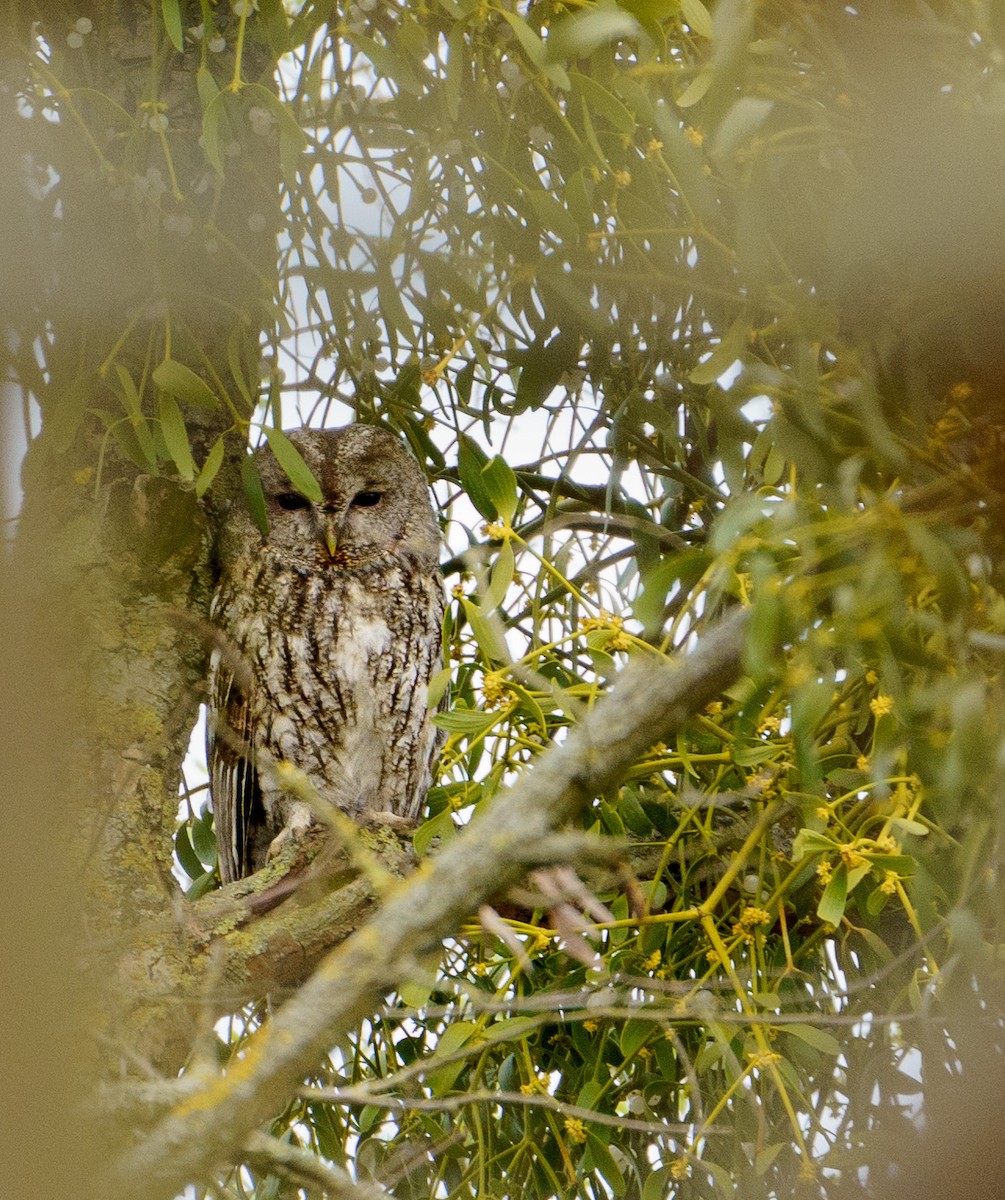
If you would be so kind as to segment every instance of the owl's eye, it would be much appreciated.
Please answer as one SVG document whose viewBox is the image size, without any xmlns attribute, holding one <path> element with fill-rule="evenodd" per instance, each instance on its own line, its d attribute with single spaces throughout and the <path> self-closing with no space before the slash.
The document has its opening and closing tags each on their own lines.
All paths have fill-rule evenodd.
<svg viewBox="0 0 1005 1200">
<path fill-rule="evenodd" d="M 276 500 L 280 507 L 286 511 L 295 511 L 305 509 L 309 507 L 309 502 L 305 497 L 298 493 L 294 492 L 285 492 L 277 495 Z"/>
<path fill-rule="evenodd" d="M 364 491 L 357 494 L 351 501 L 352 506 L 368 508 L 376 506 L 380 501 L 382 497 L 381 492 L 371 491 Z"/>
</svg>

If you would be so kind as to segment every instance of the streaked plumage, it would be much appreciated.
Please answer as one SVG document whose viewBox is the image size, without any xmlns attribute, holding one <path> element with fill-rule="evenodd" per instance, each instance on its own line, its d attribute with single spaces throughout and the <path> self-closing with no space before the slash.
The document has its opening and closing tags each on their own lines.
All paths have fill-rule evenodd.
<svg viewBox="0 0 1005 1200">
<path fill-rule="evenodd" d="M 437 739 L 427 711 L 427 684 L 440 665 L 440 635 L 444 598 L 437 567 L 440 538 L 423 473 L 401 442 L 385 430 L 356 424 L 339 430 L 299 430 L 288 434 L 322 487 L 323 505 L 313 505 L 297 492 L 267 447 L 255 452 L 266 498 L 270 532 L 264 538 L 242 502 L 235 503 L 220 536 L 221 576 L 210 617 L 223 634 L 223 647 L 212 654 L 208 727 L 208 753 L 221 876 L 226 883 L 261 868 L 275 836 L 309 821 L 309 811 L 278 787 L 271 765 L 284 759 L 303 770 L 321 797 L 356 818 L 381 811 L 413 819 L 423 805 Z"/>
</svg>

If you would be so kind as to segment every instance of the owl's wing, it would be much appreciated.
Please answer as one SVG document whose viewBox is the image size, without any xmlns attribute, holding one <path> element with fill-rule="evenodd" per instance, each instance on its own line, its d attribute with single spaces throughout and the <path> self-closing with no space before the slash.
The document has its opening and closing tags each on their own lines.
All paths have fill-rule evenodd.
<svg viewBox="0 0 1005 1200">
<path fill-rule="evenodd" d="M 241 687 L 216 650 L 213 657 L 207 725 L 207 753 L 221 881 L 225 884 L 244 877 L 253 871 L 251 860 L 251 828 L 253 817 L 261 808 L 260 788 L 252 757 L 254 741 L 253 714 L 250 694 Z"/>
</svg>

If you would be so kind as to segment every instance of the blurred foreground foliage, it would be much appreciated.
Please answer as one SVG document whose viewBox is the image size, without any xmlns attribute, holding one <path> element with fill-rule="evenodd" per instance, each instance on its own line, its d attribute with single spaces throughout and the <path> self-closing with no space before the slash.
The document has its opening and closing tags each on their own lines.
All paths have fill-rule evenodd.
<svg viewBox="0 0 1005 1200">
<path fill-rule="evenodd" d="M 34 149 L 32 261 L 51 265 L 80 194 L 116 205 L 135 256 L 119 310 L 59 304 L 67 281 L 40 269 L 28 302 L 7 313 L 16 375 L 42 414 L 25 487 L 67 462 L 82 489 L 139 472 L 201 497 L 250 428 L 361 418 L 398 429 L 430 471 L 449 537 L 445 749 L 416 848 L 432 853 L 593 704 L 628 657 L 674 656 L 730 605 L 752 609 L 745 676 L 673 746 L 655 745 L 617 792 L 597 798 L 583 825 L 609 841 L 611 863 L 578 865 L 589 891 L 545 873 L 402 984 L 385 1009 L 329 1058 L 272 1129 L 404 1197 L 822 1195 L 838 1185 L 876 1195 L 911 1162 L 931 1080 L 968 1072 L 957 1020 L 990 1059 L 1002 1053 L 1001 1010 L 989 1000 L 1003 945 L 998 884 L 1005 630 L 1001 524 L 1005 413 L 1001 351 L 1005 23 L 995 3 L 870 4 L 649 0 L 573 4 L 496 2 L 198 5 L 169 0 L 154 8 L 142 85 L 133 89 L 101 3 L 75 22 L 43 5 L 21 90 L 22 139 Z M 255 276 L 241 230 L 225 229 L 228 195 L 259 163 L 277 190 L 242 218 L 252 239 L 278 236 L 275 277 Z M 183 866 L 211 886 L 214 857 L 204 815 L 178 835 Z M 207 1194 L 294 1195 L 277 1177 L 243 1166 Z M 257 287 L 213 298 L 214 259 Z M 234 1019 L 228 1054 L 238 1055 L 265 1007 Z"/>
</svg>

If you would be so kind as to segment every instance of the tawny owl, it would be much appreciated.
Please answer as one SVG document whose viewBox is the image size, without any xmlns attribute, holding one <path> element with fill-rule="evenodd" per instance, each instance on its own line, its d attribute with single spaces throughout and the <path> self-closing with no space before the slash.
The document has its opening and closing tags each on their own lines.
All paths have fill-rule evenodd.
<svg viewBox="0 0 1005 1200">
<path fill-rule="evenodd" d="M 227 883 L 261 868 L 273 840 L 310 824 L 310 809 L 279 787 L 274 766 L 283 760 L 301 769 L 322 798 L 357 819 L 381 811 L 412 819 L 419 814 L 428 785 L 436 741 L 427 706 L 428 683 L 439 667 L 444 598 L 437 567 L 440 537 L 423 473 L 400 440 L 386 431 L 358 424 L 339 429 L 294 431 L 288 434 L 320 485 L 324 502 L 316 505 L 295 489 L 267 446 L 254 454 L 265 492 L 269 534 L 263 537 L 243 502 L 235 502 L 222 528 L 220 543 L 221 576 L 210 617 L 224 636 L 212 657 L 208 722 L 208 759 L 222 880 Z"/>
</svg>

